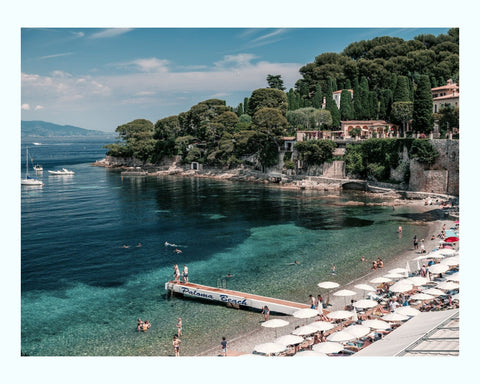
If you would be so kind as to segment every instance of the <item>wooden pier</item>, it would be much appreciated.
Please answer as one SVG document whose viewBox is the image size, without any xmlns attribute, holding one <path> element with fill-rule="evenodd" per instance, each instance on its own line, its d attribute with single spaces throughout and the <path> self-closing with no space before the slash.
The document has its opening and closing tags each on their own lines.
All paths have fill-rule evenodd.
<svg viewBox="0 0 480 384">
<path fill-rule="evenodd" d="M 192 283 L 176 282 L 170 281 L 165 284 L 165 288 L 169 293 L 192 298 L 212 301 L 236 308 L 248 308 L 261 310 L 265 305 L 273 312 L 284 314 L 291 315 L 297 310 L 310 307 L 306 304 L 300 303 L 252 294 L 220 288 L 211 287 Z"/>
</svg>

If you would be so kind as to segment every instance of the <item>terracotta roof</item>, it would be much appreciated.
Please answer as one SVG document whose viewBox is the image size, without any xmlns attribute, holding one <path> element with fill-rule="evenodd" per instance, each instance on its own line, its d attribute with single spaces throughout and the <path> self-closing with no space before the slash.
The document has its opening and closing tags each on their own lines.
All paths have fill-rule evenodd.
<svg viewBox="0 0 480 384">
<path fill-rule="evenodd" d="M 459 97 L 459 93 L 454 94 L 456 95 L 450 94 L 433 98 L 433 101 L 441 100 L 452 99 L 458 99 Z"/>
</svg>

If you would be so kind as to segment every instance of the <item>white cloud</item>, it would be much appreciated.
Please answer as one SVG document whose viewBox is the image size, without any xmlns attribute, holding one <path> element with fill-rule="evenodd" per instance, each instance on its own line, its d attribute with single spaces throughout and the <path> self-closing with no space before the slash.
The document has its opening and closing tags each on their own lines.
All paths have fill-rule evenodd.
<svg viewBox="0 0 480 384">
<path fill-rule="evenodd" d="M 228 55 L 224 56 L 223 60 L 215 62 L 214 65 L 217 67 L 224 68 L 229 66 L 238 67 L 246 67 L 252 65 L 251 61 L 257 57 L 254 54 L 242 53 L 241 54 L 233 55 Z"/>
<path fill-rule="evenodd" d="M 72 52 L 68 52 L 66 53 L 53 54 L 51 55 L 43 56 L 39 58 L 40 60 L 54 58 L 65 56 L 68 56 L 73 54 Z"/>
<path fill-rule="evenodd" d="M 44 109 L 44 107 L 40 105 L 36 105 L 34 109 L 36 111 Z"/>
<path fill-rule="evenodd" d="M 104 38 L 110 38 L 115 37 L 129 32 L 133 29 L 131 28 L 113 28 L 109 29 L 106 29 L 95 33 L 89 36 L 93 39 Z"/>
<path fill-rule="evenodd" d="M 168 68 L 169 61 L 164 59 L 150 58 L 140 58 L 142 59 L 137 59 L 133 61 L 121 64 L 119 66 L 125 66 L 129 67 L 131 66 L 138 70 L 142 72 L 167 72 Z"/>
<path fill-rule="evenodd" d="M 27 103 L 25 103 L 21 105 L 21 109 L 24 110 L 30 110 L 30 105 Z"/>
</svg>

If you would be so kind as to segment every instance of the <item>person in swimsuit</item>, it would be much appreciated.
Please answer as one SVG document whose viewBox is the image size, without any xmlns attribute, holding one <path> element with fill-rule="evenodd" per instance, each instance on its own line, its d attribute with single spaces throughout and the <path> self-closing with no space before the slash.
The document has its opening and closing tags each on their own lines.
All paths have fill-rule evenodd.
<svg viewBox="0 0 480 384">
<path fill-rule="evenodd" d="M 177 334 L 179 337 L 182 336 L 182 319 L 180 318 L 178 318 L 178 321 L 176 326 L 177 328 Z"/>
<path fill-rule="evenodd" d="M 269 306 L 264 306 L 262 310 L 262 314 L 264 315 L 264 320 L 267 321 L 269 320 L 270 311 L 268 307 Z"/>
<path fill-rule="evenodd" d="M 183 273 L 183 282 L 188 283 L 188 268 L 185 264 L 184 266 Z"/>
<path fill-rule="evenodd" d="M 222 349 L 223 356 L 227 356 L 227 342 L 225 337 L 222 337 L 221 345 Z"/>
<path fill-rule="evenodd" d="M 174 353 L 176 357 L 180 356 L 179 347 L 181 341 L 175 334 L 173 337 L 173 342 L 172 342 L 174 350 Z"/>
</svg>

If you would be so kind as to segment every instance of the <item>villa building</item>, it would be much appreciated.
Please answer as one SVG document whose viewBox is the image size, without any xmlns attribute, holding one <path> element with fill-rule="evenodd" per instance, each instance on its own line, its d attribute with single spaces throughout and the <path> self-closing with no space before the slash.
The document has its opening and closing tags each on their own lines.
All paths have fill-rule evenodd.
<svg viewBox="0 0 480 384">
<path fill-rule="evenodd" d="M 398 132 L 398 127 L 396 124 L 388 123 L 383 120 L 350 120 L 346 121 L 341 121 L 341 127 L 340 131 L 343 138 L 352 138 L 351 131 L 356 128 L 360 128 L 360 138 L 365 139 L 374 137 L 381 138 L 392 137 L 396 137 Z"/>
<path fill-rule="evenodd" d="M 450 105 L 455 108 L 459 107 L 459 86 L 450 79 L 449 78 L 446 85 L 439 87 L 431 88 L 433 100 L 433 113 L 438 113 L 442 107 Z"/>
<path fill-rule="evenodd" d="M 340 109 L 340 103 L 342 90 L 338 90 L 334 92 L 333 93 L 333 98 L 336 104 L 338 109 Z M 353 90 L 351 89 L 347 90 L 351 93 L 351 97 L 353 98 Z"/>
</svg>

